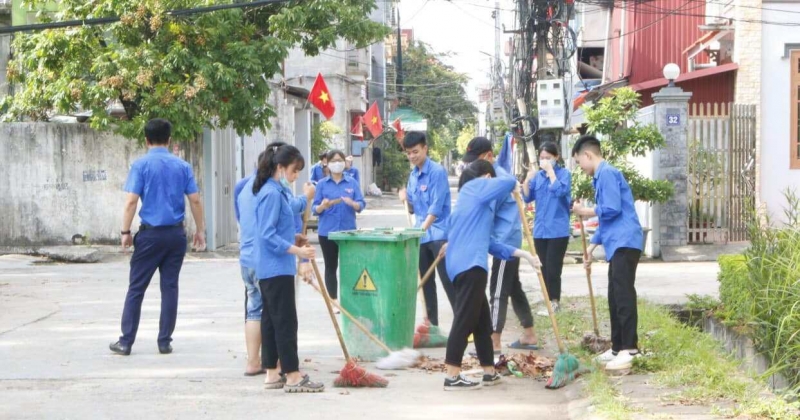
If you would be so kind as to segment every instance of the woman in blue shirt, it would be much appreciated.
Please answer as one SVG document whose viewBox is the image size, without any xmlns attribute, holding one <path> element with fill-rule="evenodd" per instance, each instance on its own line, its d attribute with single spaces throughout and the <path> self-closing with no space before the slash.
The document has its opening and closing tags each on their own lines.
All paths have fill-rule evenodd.
<svg viewBox="0 0 800 420">
<path fill-rule="evenodd" d="M 486 292 L 488 273 L 487 253 L 507 260 L 513 257 L 524 258 L 537 267 L 538 261 L 530 253 L 493 240 L 492 233 L 494 226 L 494 202 L 505 198 L 516 188 L 517 181 L 508 175 L 497 179 L 492 164 L 484 160 L 476 160 L 463 171 L 459 181 L 459 194 L 457 203 L 449 217 L 448 242 L 439 253 L 444 253 L 448 277 L 453 280 L 455 292 L 454 320 L 447 343 L 446 358 L 447 376 L 444 383 L 444 391 L 477 389 L 481 383 L 472 381 L 461 375 L 461 365 L 469 334 L 473 334 L 477 353 L 484 372 L 482 383 L 486 386 L 498 384 L 500 377 L 495 371 L 492 338 L 493 327 Z"/>
<path fill-rule="evenodd" d="M 295 294 L 296 256 L 306 259 L 315 258 L 315 250 L 309 246 L 299 247 L 295 245 L 295 215 L 305 210 L 305 197 L 295 198 L 289 188 L 304 166 L 304 159 L 296 147 L 285 144 L 272 144 L 267 147 L 265 156 L 260 162 L 252 189 L 256 203 L 256 227 L 257 231 L 255 248 L 257 252 L 256 273 L 261 291 L 263 303 L 261 325 L 264 354 L 264 366 L 267 370 L 265 389 L 284 389 L 286 393 L 309 392 L 320 392 L 324 390 L 324 384 L 311 382 L 308 376 L 300 374 L 297 347 L 297 333 L 298 325 Z M 281 377 L 278 368 L 279 359 L 285 378 Z"/>
<path fill-rule="evenodd" d="M 571 173 L 558 163 L 559 153 L 557 145 L 551 142 L 546 142 L 541 145 L 539 155 L 539 170 L 531 170 L 528 175 L 523 185 L 523 192 L 527 203 L 536 201 L 533 236 L 537 255 L 543 260 L 542 272 L 550 299 L 553 310 L 558 312 L 561 293 L 561 278 L 564 258 L 568 245 L 570 233 Z M 548 316 L 547 311 L 541 311 L 537 315 Z"/>
<path fill-rule="evenodd" d="M 332 150 L 327 157 L 328 167 L 331 176 L 322 179 L 318 183 L 312 209 L 315 215 L 319 216 L 318 234 L 325 264 L 325 282 L 328 293 L 335 302 L 338 298 L 338 283 L 337 276 L 339 251 L 337 243 L 328 239 L 329 233 L 356 229 L 356 213 L 362 211 L 366 206 L 358 181 L 345 173 L 345 154 L 339 150 Z"/>
</svg>

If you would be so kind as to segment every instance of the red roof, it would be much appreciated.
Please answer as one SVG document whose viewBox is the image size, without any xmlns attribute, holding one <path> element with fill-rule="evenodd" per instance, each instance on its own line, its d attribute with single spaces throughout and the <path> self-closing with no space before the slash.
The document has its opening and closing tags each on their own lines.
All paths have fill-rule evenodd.
<svg viewBox="0 0 800 420">
<path fill-rule="evenodd" d="M 727 72 L 738 70 L 738 64 L 734 63 L 729 63 L 718 66 L 703 69 L 680 75 L 675 81 L 677 83 L 714 75 Z M 633 84 L 629 85 L 633 90 L 638 91 L 650 89 L 665 86 L 670 82 L 666 79 L 662 77 L 659 78 Z"/>
</svg>

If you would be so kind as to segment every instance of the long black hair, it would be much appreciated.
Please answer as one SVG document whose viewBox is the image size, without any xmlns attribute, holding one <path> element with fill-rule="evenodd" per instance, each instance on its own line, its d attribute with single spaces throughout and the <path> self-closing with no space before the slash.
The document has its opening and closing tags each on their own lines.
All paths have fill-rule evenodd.
<svg viewBox="0 0 800 420">
<path fill-rule="evenodd" d="M 268 180 L 273 177 L 278 166 L 283 166 L 287 167 L 293 163 L 298 170 L 303 170 L 305 163 L 304 159 L 298 148 L 282 142 L 275 142 L 268 145 L 265 151 L 263 158 L 259 161 L 257 174 L 253 187 L 253 193 L 257 194 Z"/>
<path fill-rule="evenodd" d="M 496 177 L 496 172 L 492 164 L 485 160 L 479 159 L 469 164 L 463 171 L 459 179 L 458 190 L 460 191 L 464 184 L 474 179 L 485 176 L 486 174 L 490 174 L 492 178 Z"/>
<path fill-rule="evenodd" d="M 553 155 L 558 163 L 563 163 L 560 154 L 559 148 L 557 144 L 551 141 L 548 141 L 541 144 L 539 148 L 539 155 L 543 151 Z"/>
<path fill-rule="evenodd" d="M 326 157 L 329 163 L 334 157 L 338 155 L 339 156 L 345 161 L 346 157 L 343 151 L 337 149 L 333 149 L 329 151 L 328 152 L 326 156 Z"/>
</svg>

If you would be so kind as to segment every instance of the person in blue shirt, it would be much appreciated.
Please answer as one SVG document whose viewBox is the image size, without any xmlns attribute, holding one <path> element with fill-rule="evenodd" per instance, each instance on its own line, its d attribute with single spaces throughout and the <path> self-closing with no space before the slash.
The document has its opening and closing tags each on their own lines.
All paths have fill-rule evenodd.
<svg viewBox="0 0 800 420">
<path fill-rule="evenodd" d="M 311 174 L 310 178 L 311 182 L 316 183 L 329 175 L 327 165 L 327 158 L 328 152 L 323 150 L 318 156 L 319 160 L 316 164 L 312 166 L 310 170 Z"/>
<path fill-rule="evenodd" d="M 446 256 L 448 276 L 453 279 L 456 296 L 453 325 L 448 338 L 445 361 L 447 373 L 444 383 L 444 391 L 475 389 L 482 383 L 472 381 L 461 375 L 461 366 L 469 335 L 473 334 L 477 355 L 484 372 L 482 384 L 486 386 L 497 384 L 501 378 L 495 371 L 491 335 L 493 330 L 489 306 L 485 292 L 488 274 L 487 253 L 506 260 L 514 257 L 527 259 L 534 267 L 538 267 L 538 260 L 527 252 L 494 240 L 492 236 L 495 216 L 493 210 L 496 201 L 505 199 L 517 186 L 516 180 L 509 176 L 495 178 L 495 171 L 491 164 L 484 160 L 477 160 L 469 165 L 460 176 L 458 201 L 449 219 L 448 241 L 442 251 Z"/>
<path fill-rule="evenodd" d="M 327 238 L 330 233 L 356 229 L 356 215 L 367 206 L 357 181 L 345 173 L 345 154 L 339 150 L 331 150 L 327 157 L 328 165 L 331 175 L 318 182 L 312 208 L 313 213 L 319 216 L 318 234 L 325 264 L 325 284 L 329 295 L 334 301 L 338 300 L 338 282 L 337 275 L 339 255 L 339 249 L 337 243 Z"/>
<path fill-rule="evenodd" d="M 237 182 L 234 189 L 234 206 L 236 219 L 240 228 L 240 267 L 245 288 L 245 332 L 246 346 L 248 355 L 245 376 L 253 376 L 266 373 L 265 366 L 265 352 L 261 352 L 262 343 L 261 334 L 261 321 L 263 306 L 262 297 L 257 276 L 255 271 L 257 262 L 255 244 L 257 234 L 255 216 L 255 196 L 252 192 L 254 180 L 256 173 L 250 175 Z M 302 217 L 298 212 L 295 222 L 296 227 L 295 246 L 304 246 L 308 241 L 302 234 Z M 300 270 L 307 277 L 310 270 L 310 264 L 302 263 Z M 258 157 L 258 161 L 264 158 L 267 152 L 262 152 Z M 269 146 L 280 145 L 285 143 L 274 143 Z"/>
<path fill-rule="evenodd" d="M 259 163 L 259 168 L 253 183 L 252 192 L 255 196 L 256 248 L 256 275 L 259 280 L 264 311 L 261 320 L 261 330 L 267 373 L 265 389 L 283 389 L 287 393 L 310 392 L 323 392 L 324 384 L 310 381 L 309 376 L 300 374 L 297 341 L 298 320 L 297 316 L 294 278 L 297 270 L 295 256 L 307 259 L 315 258 L 315 249 L 309 246 L 298 247 L 294 244 L 296 227 L 295 215 L 305 211 L 306 197 L 294 197 L 290 189 L 291 183 L 295 181 L 304 165 L 304 159 L 296 147 L 285 144 L 272 144 L 267 147 L 265 156 Z M 278 367 L 278 360 L 286 379 L 281 377 Z M 305 185 L 305 192 L 309 194 L 309 185 Z"/>
<path fill-rule="evenodd" d="M 538 349 L 538 341 L 534 328 L 534 322 L 529 301 L 522 287 L 519 275 L 520 259 L 515 257 L 506 260 L 494 256 L 491 270 L 490 287 L 490 302 L 493 331 L 492 340 L 495 354 L 500 354 L 502 347 L 502 334 L 505 325 L 509 298 L 510 296 L 513 308 L 523 328 L 523 335 L 508 347 L 516 349 L 533 350 Z M 516 248 L 522 248 L 522 227 L 517 202 L 510 193 L 504 198 L 496 200 L 494 211 L 495 216 L 492 237 L 494 241 Z M 481 159 L 491 163 L 498 177 L 512 177 L 509 173 L 495 162 L 491 141 L 483 137 L 476 137 L 469 142 L 463 161 L 466 165 Z"/>
<path fill-rule="evenodd" d="M 598 357 L 597 361 L 611 371 L 627 371 L 632 367 L 633 359 L 639 355 L 637 330 L 638 326 L 637 296 L 635 285 L 637 267 L 642 252 L 643 238 L 642 229 L 634 205 L 634 200 L 629 184 L 619 170 L 606 162 L 603 157 L 599 140 L 591 136 L 583 136 L 577 142 L 572 151 L 572 155 L 576 162 L 586 174 L 593 177 L 593 184 L 595 191 L 594 208 L 586 207 L 577 202 L 572 209 L 575 214 L 582 217 L 598 217 L 599 226 L 592 237 L 587 259 L 584 263 L 588 269 L 592 263 L 592 253 L 599 244 L 604 247 L 606 258 L 609 263 L 608 276 L 609 280 L 608 295 L 611 331 L 612 348 Z"/>
<path fill-rule="evenodd" d="M 539 170 L 531 169 L 523 185 L 523 193 L 526 203 L 535 202 L 535 216 L 533 234 L 536 252 L 543 260 L 542 272 L 553 311 L 558 312 L 560 304 L 563 263 L 570 237 L 571 173 L 558 163 L 560 155 L 557 144 L 551 142 L 545 142 L 539 148 Z M 549 316 L 548 312 L 544 310 L 537 314 L 541 316 Z"/>
<path fill-rule="evenodd" d="M 447 171 L 440 165 L 429 158 L 425 132 L 409 132 L 404 137 L 403 146 L 410 162 L 414 167 L 408 178 L 407 188 L 399 192 L 399 199 L 408 202 L 410 210 L 415 216 L 415 228 L 422 228 L 425 232 L 420 242 L 419 267 L 420 276 L 427 272 L 447 239 L 447 222 L 451 209 L 451 197 Z M 428 319 L 431 325 L 431 334 L 440 334 L 439 326 L 437 292 L 435 278 L 431 278 L 423 287 L 423 291 Z M 444 259 L 437 268 L 440 280 L 452 308 L 455 301 L 455 293 L 447 273 Z"/>
<path fill-rule="evenodd" d="M 121 321 L 122 334 L 117 342 L 110 344 L 109 348 L 113 353 L 129 356 L 137 334 L 144 295 L 156 270 L 160 271 L 161 311 L 157 343 L 160 354 L 172 353 L 171 343 L 177 316 L 179 275 L 186 252 L 187 240 L 184 228 L 185 208 L 184 196 L 188 196 L 196 228 L 193 244 L 197 251 L 205 248 L 205 224 L 202 204 L 191 166 L 186 162 L 170 153 L 168 149 L 171 137 L 171 123 L 163 119 L 152 119 L 145 124 L 144 131 L 148 153 L 133 163 L 124 187 L 126 194 L 121 235 L 121 245 L 124 250 L 134 245 L 134 252 L 130 262 L 130 278 Z M 139 214 L 141 221 L 138 233 L 131 237 L 131 226 L 139 199 L 143 202 Z"/>
<path fill-rule="evenodd" d="M 359 169 L 353 166 L 353 156 L 347 156 L 345 160 L 345 173 L 351 177 L 360 185 L 360 173 Z"/>
</svg>

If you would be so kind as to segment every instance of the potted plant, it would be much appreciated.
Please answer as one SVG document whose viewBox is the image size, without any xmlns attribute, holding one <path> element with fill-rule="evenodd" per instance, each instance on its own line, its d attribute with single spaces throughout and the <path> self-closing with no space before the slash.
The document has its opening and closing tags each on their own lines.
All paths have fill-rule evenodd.
<svg viewBox="0 0 800 420">
<path fill-rule="evenodd" d="M 620 170 L 629 184 L 635 201 L 663 203 L 669 200 L 674 193 L 673 185 L 669 181 L 648 179 L 642 175 L 626 160 L 630 156 L 641 157 L 664 146 L 666 142 L 655 124 L 641 124 L 634 119 L 641 105 L 640 94 L 627 87 L 615 90 L 591 107 L 584 104 L 583 108 L 587 124 L 587 132 L 600 138 L 605 159 L 612 165 Z M 573 171 L 572 199 L 594 199 L 594 191 L 591 178 L 576 167 Z M 649 227 L 643 227 L 643 239 L 646 244 Z"/>
</svg>

